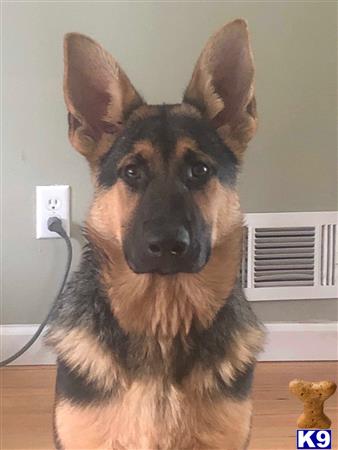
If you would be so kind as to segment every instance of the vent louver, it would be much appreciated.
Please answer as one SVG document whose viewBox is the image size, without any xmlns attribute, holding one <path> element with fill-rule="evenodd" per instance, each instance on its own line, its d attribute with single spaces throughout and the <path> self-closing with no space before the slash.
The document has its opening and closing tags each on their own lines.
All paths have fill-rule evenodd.
<svg viewBox="0 0 338 450">
<path fill-rule="evenodd" d="M 250 214 L 246 216 L 247 225 L 244 230 L 243 249 L 243 255 L 240 275 L 242 284 L 249 300 L 274 300 L 310 298 L 334 298 L 338 297 L 336 281 L 336 251 L 337 213 L 327 212 L 319 213 L 292 213 Z"/>
<path fill-rule="evenodd" d="M 289 228 L 259 228 L 255 229 L 254 281 L 254 287 L 287 286 L 310 286 L 314 284 L 314 257 L 315 231 L 314 227 L 301 227 Z"/>
</svg>

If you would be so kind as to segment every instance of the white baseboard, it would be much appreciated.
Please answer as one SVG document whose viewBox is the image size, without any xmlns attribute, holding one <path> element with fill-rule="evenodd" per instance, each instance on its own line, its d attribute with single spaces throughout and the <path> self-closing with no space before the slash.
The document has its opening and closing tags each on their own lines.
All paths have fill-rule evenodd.
<svg viewBox="0 0 338 450">
<path fill-rule="evenodd" d="M 330 322 L 328 323 L 269 323 L 265 324 L 268 331 L 267 342 L 265 350 L 260 356 L 259 361 L 306 361 L 329 360 L 338 360 L 338 322 Z M 39 325 L 6 325 L 0 326 L 0 360 L 3 360 L 16 352 L 32 337 L 38 326 Z M 13 365 L 30 365 L 51 364 L 55 364 L 55 356 L 43 345 L 41 336 L 28 351 L 14 362 Z"/>
<path fill-rule="evenodd" d="M 26 325 L 22 324 L 15 325 L 9 324 L 11 325 L 4 325 L 0 326 L 0 357 L 1 361 L 7 358 L 16 352 L 27 343 L 36 331 L 39 325 L 31 324 Z M 30 349 L 11 364 L 12 365 L 44 365 L 55 364 L 55 357 L 44 345 L 41 336 L 40 336 Z"/>
<path fill-rule="evenodd" d="M 330 322 L 326 323 L 265 323 L 268 333 L 264 352 L 260 356 L 259 361 L 313 361 L 338 360 L 338 322 Z"/>
</svg>

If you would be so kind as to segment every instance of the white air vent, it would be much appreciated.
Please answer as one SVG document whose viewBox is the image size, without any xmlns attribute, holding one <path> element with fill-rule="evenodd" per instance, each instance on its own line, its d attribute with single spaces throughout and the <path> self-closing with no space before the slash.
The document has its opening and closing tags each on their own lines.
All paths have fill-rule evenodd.
<svg viewBox="0 0 338 450">
<path fill-rule="evenodd" d="M 243 242 L 243 254 L 241 270 L 241 281 L 249 300 L 273 300 L 319 298 L 338 298 L 336 270 L 336 254 L 337 212 L 316 212 L 314 213 L 277 213 L 247 214 L 245 234 Z"/>
</svg>

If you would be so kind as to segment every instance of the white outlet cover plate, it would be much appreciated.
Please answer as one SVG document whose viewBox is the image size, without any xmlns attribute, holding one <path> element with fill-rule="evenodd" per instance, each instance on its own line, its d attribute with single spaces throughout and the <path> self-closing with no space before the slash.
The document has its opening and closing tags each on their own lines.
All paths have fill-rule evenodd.
<svg viewBox="0 0 338 450">
<path fill-rule="evenodd" d="M 47 225 L 48 219 L 54 216 L 59 217 L 62 221 L 63 226 L 69 237 L 70 233 L 70 185 L 51 185 L 47 186 L 36 186 L 36 239 L 53 238 L 61 238 L 57 233 L 49 231 Z"/>
</svg>

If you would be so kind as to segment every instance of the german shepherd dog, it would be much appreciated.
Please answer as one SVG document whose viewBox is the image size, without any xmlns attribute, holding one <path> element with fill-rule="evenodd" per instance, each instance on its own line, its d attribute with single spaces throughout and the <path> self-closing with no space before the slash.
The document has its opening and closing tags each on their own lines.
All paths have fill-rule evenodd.
<svg viewBox="0 0 338 450">
<path fill-rule="evenodd" d="M 254 69 L 246 22 L 238 19 L 222 27 L 208 42 L 197 63 L 181 104 L 147 105 L 112 56 L 90 38 L 76 33 L 66 34 L 64 90 L 69 122 L 69 135 L 72 145 L 88 159 L 95 188 L 95 195 L 84 227 L 87 243 L 80 266 L 54 308 L 47 337 L 58 358 L 54 427 L 56 449 L 173 450 L 209 449 L 242 450 L 248 447 L 252 411 L 250 393 L 256 356 L 262 346 L 264 332 L 245 298 L 238 282 L 243 224 L 236 187 L 236 178 L 244 150 L 256 130 L 257 120 L 254 92 Z"/>
</svg>

